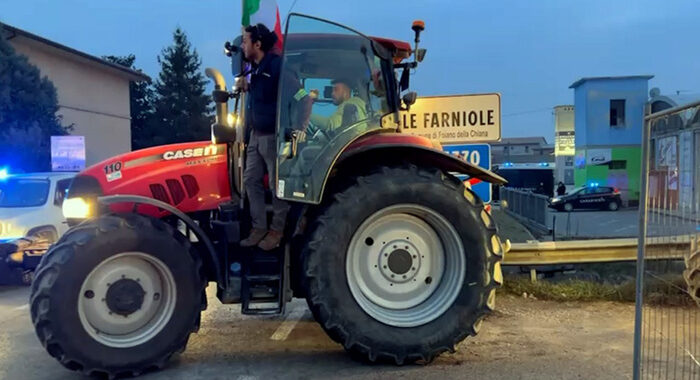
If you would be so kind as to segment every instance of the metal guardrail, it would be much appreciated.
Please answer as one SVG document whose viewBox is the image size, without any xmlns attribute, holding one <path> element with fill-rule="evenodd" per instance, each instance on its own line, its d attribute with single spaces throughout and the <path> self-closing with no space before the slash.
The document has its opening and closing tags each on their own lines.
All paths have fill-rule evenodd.
<svg viewBox="0 0 700 380">
<path fill-rule="evenodd" d="M 551 230 L 551 221 L 547 221 L 549 197 L 527 191 L 504 187 L 499 187 L 499 193 L 500 199 L 506 201 L 508 205 L 506 211 L 537 225 L 539 227 L 547 230 Z"/>
<path fill-rule="evenodd" d="M 576 264 L 610 262 L 629 261 L 637 261 L 638 238 L 626 238 L 624 239 L 610 239 L 567 241 L 522 243 L 513 243 L 510 250 L 504 257 L 503 265 L 535 265 Z M 684 235 L 671 238 L 650 238 L 646 239 L 647 258 L 660 260 L 665 259 L 682 259 L 689 250 L 693 250 L 697 246 L 698 238 L 694 235 Z"/>
</svg>

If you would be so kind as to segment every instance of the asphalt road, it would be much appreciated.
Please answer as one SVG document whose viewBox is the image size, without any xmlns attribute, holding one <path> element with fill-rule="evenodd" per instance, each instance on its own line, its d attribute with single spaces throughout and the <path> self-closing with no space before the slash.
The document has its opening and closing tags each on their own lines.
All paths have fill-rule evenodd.
<svg viewBox="0 0 700 380">
<path fill-rule="evenodd" d="M 223 306 L 210 296 L 210 307 L 203 315 L 202 330 L 191 338 L 187 350 L 162 371 L 144 375 L 139 379 L 262 379 L 285 378 L 301 379 L 322 378 L 378 379 L 383 378 L 428 379 L 460 378 L 465 379 L 630 379 L 634 305 L 605 303 L 556 303 L 509 296 L 500 297 L 498 311 L 485 322 L 479 337 L 468 339 L 459 345 L 457 353 L 444 355 L 429 365 L 408 365 L 400 367 L 385 365 L 366 365 L 352 360 L 338 345 L 331 341 L 313 320 L 304 302 L 294 301 L 286 317 L 262 318 L 240 315 L 238 306 Z M 0 288 L 0 379 L 87 379 L 81 375 L 66 370 L 47 354 L 36 339 L 28 314 L 27 299 L 29 290 L 25 288 Z"/>
<path fill-rule="evenodd" d="M 589 237 L 612 238 L 633 237 L 638 235 L 639 224 L 638 223 L 638 209 L 623 209 L 615 212 L 605 211 L 588 211 L 578 210 L 571 212 L 561 212 L 551 211 L 549 215 L 549 219 L 556 218 L 555 223 L 555 231 L 557 238 L 574 237 Z"/>
<path fill-rule="evenodd" d="M 623 209 L 614 212 L 608 211 L 589 211 L 577 210 L 569 213 L 553 211 L 549 212 L 549 220 L 556 217 L 555 232 L 558 239 L 567 237 L 588 238 L 618 238 L 637 237 L 639 229 L 639 213 L 637 209 Z M 695 218 L 670 216 L 656 212 L 651 212 L 646 221 L 649 236 L 665 236 L 696 233 L 699 224 Z"/>
</svg>

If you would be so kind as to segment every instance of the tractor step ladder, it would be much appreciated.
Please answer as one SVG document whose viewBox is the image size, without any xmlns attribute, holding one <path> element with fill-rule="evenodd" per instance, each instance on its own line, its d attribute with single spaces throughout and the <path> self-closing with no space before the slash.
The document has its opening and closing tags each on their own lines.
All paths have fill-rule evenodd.
<svg viewBox="0 0 700 380">
<path fill-rule="evenodd" d="M 272 251 L 266 252 L 254 247 L 245 257 L 241 288 L 241 298 L 242 306 L 241 310 L 243 314 L 266 315 L 283 314 L 285 310 L 287 288 L 286 283 L 288 276 L 288 252 L 283 246 Z"/>
</svg>

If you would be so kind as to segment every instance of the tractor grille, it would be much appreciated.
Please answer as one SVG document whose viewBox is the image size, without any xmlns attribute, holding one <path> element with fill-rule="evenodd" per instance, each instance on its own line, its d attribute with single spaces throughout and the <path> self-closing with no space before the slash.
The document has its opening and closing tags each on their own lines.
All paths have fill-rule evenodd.
<svg viewBox="0 0 700 380">
<path fill-rule="evenodd" d="M 153 198 L 173 205 L 177 205 L 187 198 L 192 198 L 198 195 L 200 189 L 195 177 L 190 175 L 182 175 L 181 180 L 175 179 L 165 179 L 166 186 L 157 183 L 149 185 Z"/>
<path fill-rule="evenodd" d="M 173 203 L 176 205 L 180 203 L 184 200 L 185 196 L 185 192 L 182 185 L 181 185 L 180 181 L 173 179 L 167 179 L 166 182 L 168 188 L 172 197 Z"/>
<path fill-rule="evenodd" d="M 152 184 L 149 186 L 154 199 L 170 204 L 170 199 L 164 186 L 160 184 Z"/>
<path fill-rule="evenodd" d="M 181 177 L 188 195 L 190 198 L 194 197 L 198 194 L 200 189 L 199 188 L 197 181 L 195 177 L 191 175 L 184 175 Z"/>
</svg>

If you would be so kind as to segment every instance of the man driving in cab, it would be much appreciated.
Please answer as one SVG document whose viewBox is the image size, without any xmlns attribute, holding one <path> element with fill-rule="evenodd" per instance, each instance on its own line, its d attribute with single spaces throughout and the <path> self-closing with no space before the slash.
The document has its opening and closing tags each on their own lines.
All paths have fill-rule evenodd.
<svg viewBox="0 0 700 380">
<path fill-rule="evenodd" d="M 333 103 L 338 106 L 337 110 L 329 117 L 313 114 L 311 115 L 310 120 L 312 124 L 328 131 L 333 131 L 341 126 L 351 124 L 358 121 L 367 119 L 366 103 L 361 98 L 352 95 L 350 81 L 346 79 L 336 79 L 331 82 L 333 86 L 332 93 Z M 318 90 L 311 90 L 312 96 L 318 97 Z"/>
</svg>

